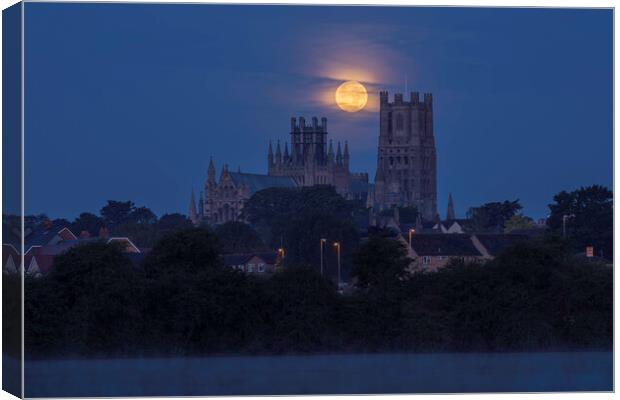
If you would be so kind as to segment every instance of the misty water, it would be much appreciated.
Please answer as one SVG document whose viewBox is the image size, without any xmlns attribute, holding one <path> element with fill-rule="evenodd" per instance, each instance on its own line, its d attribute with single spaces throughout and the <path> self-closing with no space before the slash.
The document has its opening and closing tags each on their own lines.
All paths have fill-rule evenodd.
<svg viewBox="0 0 620 400">
<path fill-rule="evenodd" d="M 25 366 L 26 397 L 138 396 L 201 395 L 243 395 L 397 393 L 512 392 L 573 391 L 612 391 L 613 357 L 612 352 L 542 352 L 538 353 L 446 353 L 412 354 L 365 354 L 290 356 L 231 356 L 192 358 L 107 359 L 57 360 L 27 360 Z"/>
</svg>

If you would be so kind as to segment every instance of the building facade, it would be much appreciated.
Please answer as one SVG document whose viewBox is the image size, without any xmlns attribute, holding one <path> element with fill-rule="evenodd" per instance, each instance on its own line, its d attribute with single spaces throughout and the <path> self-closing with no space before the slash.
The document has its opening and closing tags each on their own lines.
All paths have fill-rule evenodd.
<svg viewBox="0 0 620 400">
<path fill-rule="evenodd" d="M 368 205 L 378 211 L 395 206 L 416 206 L 426 221 L 435 220 L 437 216 L 436 153 L 433 125 L 433 103 L 432 94 L 425 93 L 421 102 L 418 92 L 412 92 L 409 101 L 404 101 L 401 93 L 394 94 L 394 102 L 389 102 L 388 91 L 381 91 L 380 96 L 380 123 L 376 173 L 374 186 L 369 193 Z"/>
<path fill-rule="evenodd" d="M 197 202 L 192 191 L 188 215 L 194 224 L 206 223 L 211 225 L 240 220 L 244 203 L 257 191 L 269 188 L 291 188 L 318 185 L 332 185 L 340 195 L 348 199 L 358 199 L 365 202 L 368 195 L 368 173 L 351 173 L 349 169 L 350 157 L 348 144 L 345 140 L 343 147 L 338 141 L 336 151 L 331 140 L 328 144 L 327 119 L 322 117 L 320 125 L 314 116 L 310 125 L 306 125 L 305 118 L 300 117 L 298 123 L 296 118 L 291 118 L 290 145 L 285 141 L 283 150 L 278 140 L 274 149 L 270 141 L 267 153 L 267 175 L 241 172 L 231 172 L 225 164 L 217 180 L 214 162 L 210 160 L 207 179 Z"/>
<path fill-rule="evenodd" d="M 276 145 L 275 158 L 270 141 L 268 152 L 268 176 L 288 176 L 294 179 L 297 186 L 311 186 L 321 184 L 333 185 L 338 193 L 347 197 L 350 191 L 351 179 L 349 168 L 350 158 L 348 144 L 345 140 L 343 149 L 340 142 L 337 143 L 337 149 L 334 153 L 333 143 L 330 139 L 328 147 L 327 119 L 323 117 L 320 125 L 317 118 L 313 117 L 310 125 L 306 125 L 304 117 L 300 117 L 298 123 L 296 118 L 291 118 L 290 144 L 290 154 L 287 141 L 284 145 L 284 151 L 282 152 L 279 140 Z"/>
</svg>

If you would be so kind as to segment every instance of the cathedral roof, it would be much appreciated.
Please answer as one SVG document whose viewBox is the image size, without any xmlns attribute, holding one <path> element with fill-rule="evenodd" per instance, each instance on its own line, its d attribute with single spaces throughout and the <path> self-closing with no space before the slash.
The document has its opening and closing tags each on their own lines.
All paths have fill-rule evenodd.
<svg viewBox="0 0 620 400">
<path fill-rule="evenodd" d="M 285 176 L 273 176 L 258 174 L 235 172 L 230 172 L 229 174 L 236 186 L 246 185 L 252 193 L 269 188 L 293 188 L 297 186 L 293 178 Z"/>
</svg>

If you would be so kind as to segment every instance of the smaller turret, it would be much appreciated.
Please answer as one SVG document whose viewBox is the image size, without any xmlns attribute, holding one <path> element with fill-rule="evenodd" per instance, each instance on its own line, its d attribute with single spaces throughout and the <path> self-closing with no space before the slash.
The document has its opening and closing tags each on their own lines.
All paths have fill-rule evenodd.
<svg viewBox="0 0 620 400">
<path fill-rule="evenodd" d="M 454 208 L 453 199 L 451 193 L 449 194 L 448 203 L 446 216 L 446 220 L 453 220 L 455 219 L 455 215 Z"/>
<path fill-rule="evenodd" d="M 290 158 L 289 153 L 288 146 L 288 142 L 285 141 L 284 152 L 283 159 L 285 164 L 287 164 L 288 163 Z"/>
<path fill-rule="evenodd" d="M 276 150 L 275 162 L 276 160 L 276 165 L 281 165 L 282 161 L 282 157 L 280 145 L 280 141 L 278 139 L 277 143 Z"/>
<path fill-rule="evenodd" d="M 425 109 L 430 110 L 432 111 L 433 107 L 432 98 L 432 93 L 424 93 L 424 103 Z"/>
<path fill-rule="evenodd" d="M 338 143 L 337 148 L 336 158 L 336 162 L 338 165 L 342 165 L 343 161 L 342 156 L 341 146 L 339 141 Z"/>
<path fill-rule="evenodd" d="M 380 103 L 383 104 L 387 104 L 389 100 L 388 99 L 388 92 L 386 91 L 380 91 Z"/>
<path fill-rule="evenodd" d="M 271 171 L 274 165 L 274 159 L 272 145 L 271 139 L 269 142 L 268 153 L 268 171 Z"/>
<path fill-rule="evenodd" d="M 196 207 L 194 190 L 192 189 L 189 207 L 189 218 L 193 224 L 197 224 L 198 222 L 198 217 Z"/>
<path fill-rule="evenodd" d="M 335 157 L 333 147 L 333 142 L 331 139 L 329 143 L 328 158 L 328 162 L 329 164 L 333 164 L 335 160 Z"/>
<path fill-rule="evenodd" d="M 347 169 L 347 171 L 349 167 L 350 155 L 349 157 L 348 141 L 345 141 L 344 149 L 344 153 L 343 158 L 344 165 Z"/>
<path fill-rule="evenodd" d="M 199 199 L 198 204 L 198 216 L 199 220 L 202 220 L 204 217 L 204 198 L 203 191 L 200 191 Z"/>
</svg>

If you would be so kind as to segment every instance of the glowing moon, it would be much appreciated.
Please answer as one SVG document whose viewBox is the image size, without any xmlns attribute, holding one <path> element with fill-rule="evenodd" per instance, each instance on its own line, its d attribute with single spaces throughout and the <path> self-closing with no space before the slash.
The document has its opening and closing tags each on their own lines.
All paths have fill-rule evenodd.
<svg viewBox="0 0 620 400">
<path fill-rule="evenodd" d="M 338 106 L 343 110 L 347 112 L 356 112 L 361 110 L 366 106 L 368 99 L 368 95 L 365 87 L 360 83 L 356 81 L 348 81 L 341 84 L 337 89 L 335 93 L 335 100 Z"/>
</svg>

